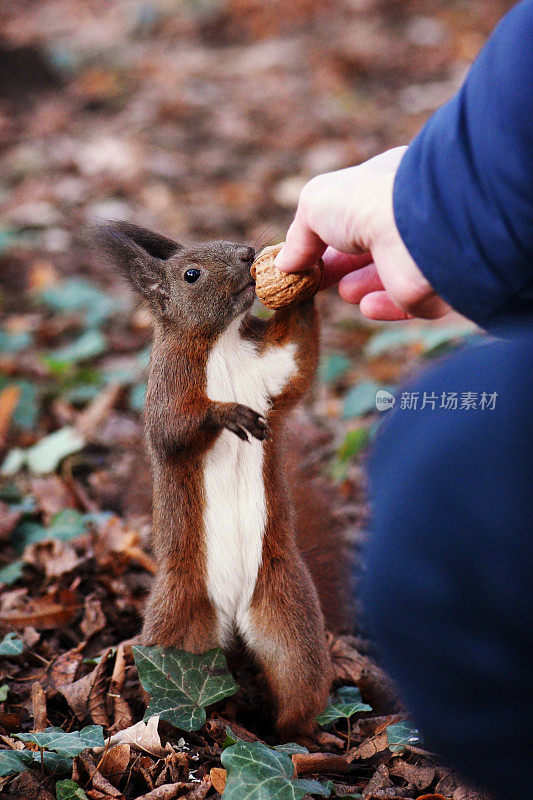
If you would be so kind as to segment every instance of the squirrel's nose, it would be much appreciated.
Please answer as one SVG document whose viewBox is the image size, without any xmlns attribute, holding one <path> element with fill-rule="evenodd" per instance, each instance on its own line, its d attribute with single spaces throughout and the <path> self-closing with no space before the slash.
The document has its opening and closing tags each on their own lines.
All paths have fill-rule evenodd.
<svg viewBox="0 0 533 800">
<path fill-rule="evenodd" d="M 239 249 L 239 258 L 244 264 L 249 265 L 253 262 L 255 254 L 254 248 L 250 247 L 243 247 Z"/>
</svg>

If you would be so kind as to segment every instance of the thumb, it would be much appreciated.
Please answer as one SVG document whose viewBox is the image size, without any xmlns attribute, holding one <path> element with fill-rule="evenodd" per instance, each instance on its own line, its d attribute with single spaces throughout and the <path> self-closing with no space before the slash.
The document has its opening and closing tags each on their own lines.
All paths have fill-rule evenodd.
<svg viewBox="0 0 533 800">
<path fill-rule="evenodd" d="M 282 271 L 290 273 L 303 271 L 313 266 L 326 250 L 326 245 L 316 233 L 312 231 L 303 219 L 297 214 L 287 232 L 285 245 L 274 261 L 275 265 Z"/>
</svg>

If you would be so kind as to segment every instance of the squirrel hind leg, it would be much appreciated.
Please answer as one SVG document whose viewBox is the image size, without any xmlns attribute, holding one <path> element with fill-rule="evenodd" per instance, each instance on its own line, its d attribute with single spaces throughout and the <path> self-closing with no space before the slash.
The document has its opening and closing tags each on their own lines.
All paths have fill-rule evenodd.
<svg viewBox="0 0 533 800">
<path fill-rule="evenodd" d="M 174 647 L 193 653 L 202 653 L 219 645 L 215 613 L 207 597 L 195 596 L 193 592 L 185 590 L 180 581 L 173 581 L 169 575 L 161 573 L 156 577 L 147 605 L 141 639 L 143 646 L 160 645 L 164 647 Z"/>
<path fill-rule="evenodd" d="M 276 592 L 271 592 L 249 610 L 242 634 L 247 646 L 253 654 L 264 674 L 276 708 L 276 728 L 284 741 L 308 741 L 313 739 L 318 729 L 315 717 L 326 707 L 332 680 L 332 668 L 326 643 L 322 617 L 313 587 L 304 579 L 301 586 L 295 585 L 295 596 L 291 597 L 292 590 L 286 591 L 279 583 Z M 294 614 L 294 608 L 299 609 L 299 613 Z"/>
</svg>

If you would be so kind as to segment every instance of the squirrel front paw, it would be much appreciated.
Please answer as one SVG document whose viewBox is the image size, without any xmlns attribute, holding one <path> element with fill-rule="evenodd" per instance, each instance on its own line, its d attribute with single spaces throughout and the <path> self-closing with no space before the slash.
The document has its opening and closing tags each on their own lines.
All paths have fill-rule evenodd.
<svg viewBox="0 0 533 800">
<path fill-rule="evenodd" d="M 263 416 L 245 405 L 235 403 L 228 406 L 222 416 L 221 422 L 222 426 L 233 432 L 244 441 L 249 441 L 248 437 L 248 433 L 258 440 L 264 440 L 268 435 L 268 426 Z"/>
</svg>

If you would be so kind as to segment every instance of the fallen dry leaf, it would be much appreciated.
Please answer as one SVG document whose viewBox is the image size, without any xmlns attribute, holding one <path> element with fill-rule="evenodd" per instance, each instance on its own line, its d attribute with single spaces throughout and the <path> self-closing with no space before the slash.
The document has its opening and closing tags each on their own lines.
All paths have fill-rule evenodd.
<svg viewBox="0 0 533 800">
<path fill-rule="evenodd" d="M 190 783 L 177 782 L 179 783 L 167 784 L 157 787 L 145 794 L 139 797 L 138 800 L 172 800 L 179 795 L 182 797 L 188 797 L 190 796 L 181 794 L 184 789 L 189 789 L 192 784 Z"/>
<path fill-rule="evenodd" d="M 22 516 L 21 510 L 14 508 L 6 503 L 0 501 L 0 541 L 8 541 L 10 538 L 12 533 Z"/>
<path fill-rule="evenodd" d="M 0 613 L 0 623 L 8 627 L 20 630 L 30 626 L 38 630 L 45 630 L 66 627 L 74 620 L 79 610 L 79 604 L 75 592 L 64 588 L 56 594 L 33 599 L 27 599 L 23 608 Z"/>
<path fill-rule="evenodd" d="M 217 768 L 215 767 L 210 770 L 210 776 L 212 784 L 215 790 L 221 794 L 224 792 L 226 780 L 227 772 L 224 768 Z"/>
<path fill-rule="evenodd" d="M 388 748 L 387 734 L 385 730 L 383 732 L 364 740 L 361 744 L 349 750 L 346 755 L 346 758 L 349 763 L 357 759 L 368 759 Z"/>
<path fill-rule="evenodd" d="M 163 747 L 161 741 L 158 731 L 159 717 L 156 715 L 149 718 L 147 722 L 141 721 L 125 729 L 113 734 L 106 742 L 111 746 L 126 743 L 137 749 L 144 751 L 152 755 L 160 757 L 166 756 L 172 749 L 170 745 Z"/>
<path fill-rule="evenodd" d="M 84 603 L 84 615 L 79 627 L 87 639 L 104 629 L 106 622 L 106 618 L 102 609 L 100 600 L 93 594 L 86 596 Z"/>
<path fill-rule="evenodd" d="M 122 693 L 125 681 L 126 659 L 124 643 L 121 643 L 117 649 L 115 660 L 108 696 L 112 702 L 113 710 L 113 729 L 117 731 L 130 727 L 133 721 L 133 715 L 130 706 L 123 696 Z"/>
<path fill-rule="evenodd" d="M 56 578 L 74 570 L 82 563 L 82 559 L 79 558 L 74 547 L 70 544 L 56 539 L 50 539 L 50 540 L 34 543 L 25 548 L 23 559 L 27 563 L 32 565 L 45 574 L 47 578 Z"/>
<path fill-rule="evenodd" d="M 19 402 L 21 391 L 19 387 L 13 384 L 6 387 L 0 393 L 0 446 L 4 444 L 10 425 L 12 416 Z"/>
<path fill-rule="evenodd" d="M 121 744 L 106 750 L 98 763 L 98 768 L 103 776 L 116 786 L 124 775 L 130 760 L 131 749 L 129 744 Z"/>
<path fill-rule="evenodd" d="M 47 719 L 46 696 L 41 683 L 37 682 L 32 685 L 31 692 L 33 723 L 33 731 L 43 731 L 47 726 L 48 721 Z"/>
<path fill-rule="evenodd" d="M 71 683 L 58 687 L 59 692 L 64 696 L 75 715 L 81 721 L 90 718 L 95 724 L 99 724 L 105 727 L 109 727 L 109 719 L 106 707 L 107 683 L 106 670 L 108 658 L 111 654 L 111 649 L 107 649 L 103 654 L 99 663 L 89 674 Z"/>
</svg>

